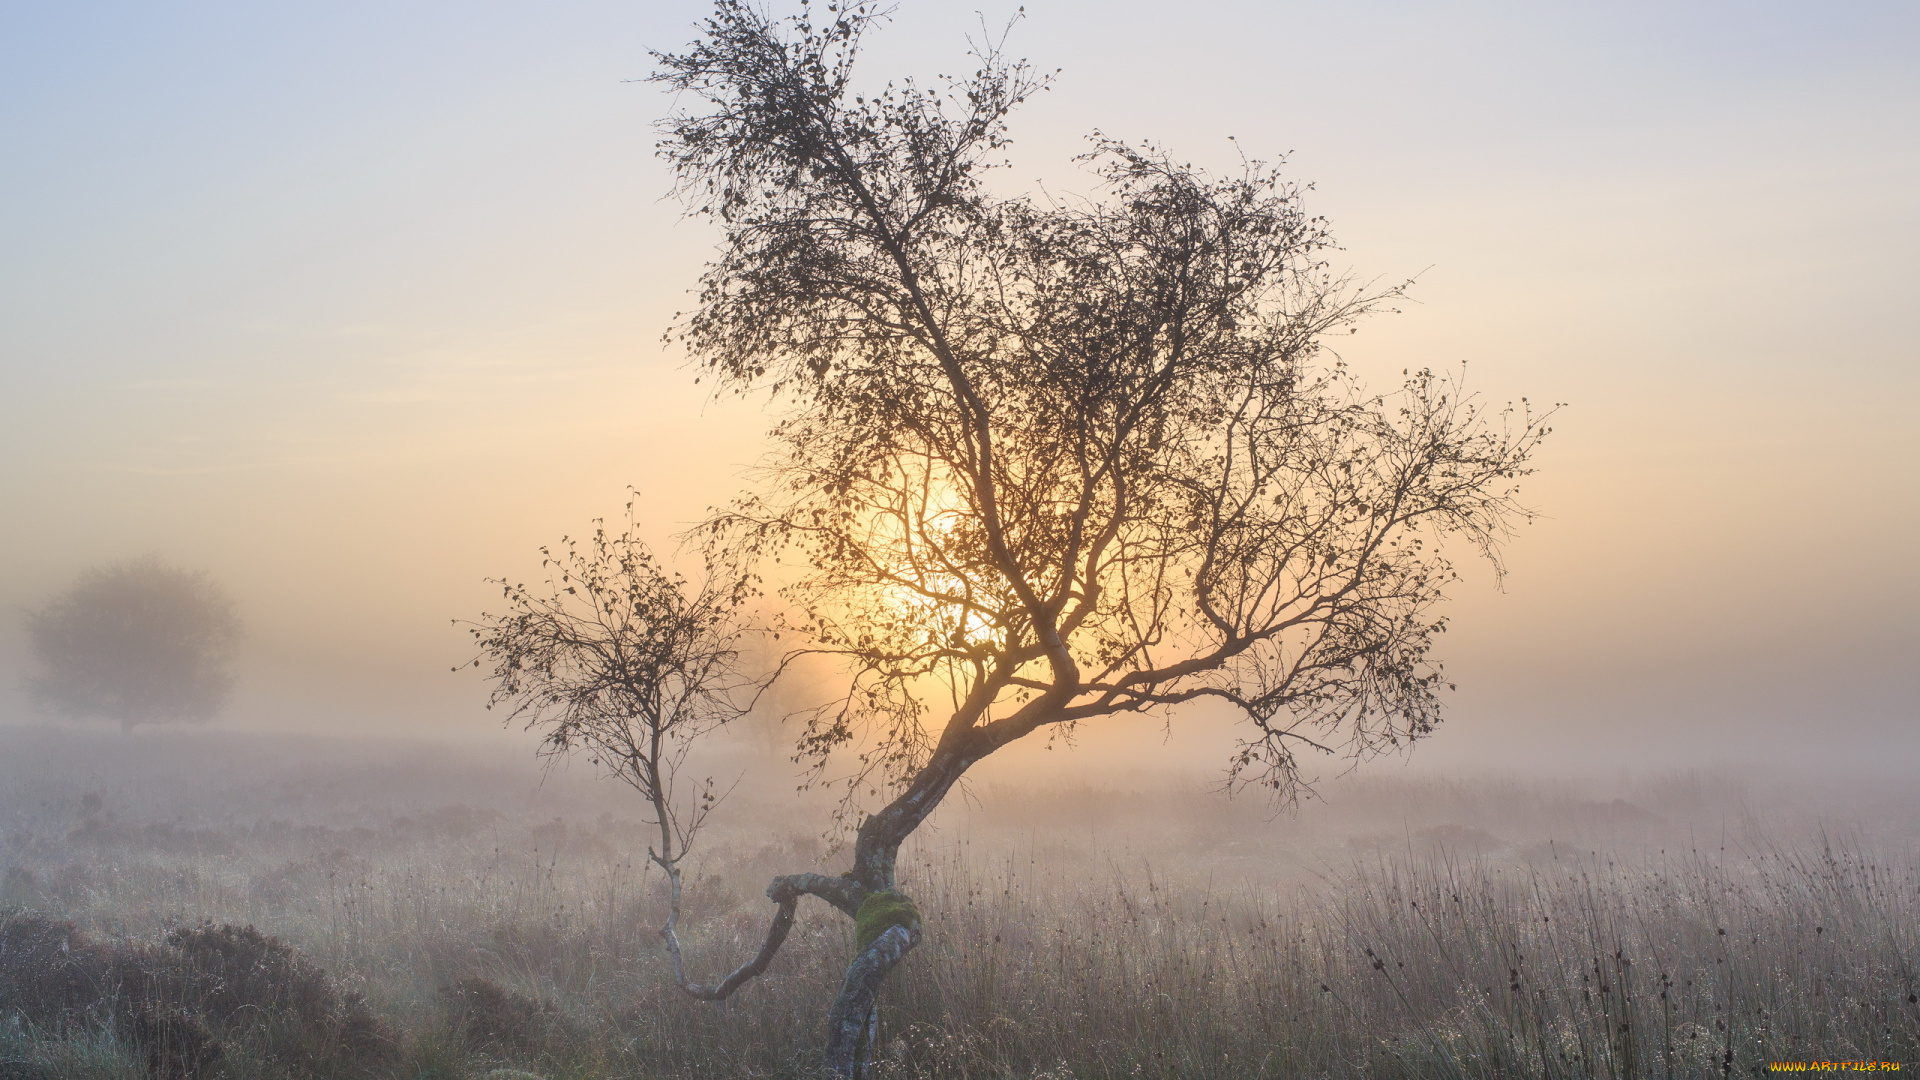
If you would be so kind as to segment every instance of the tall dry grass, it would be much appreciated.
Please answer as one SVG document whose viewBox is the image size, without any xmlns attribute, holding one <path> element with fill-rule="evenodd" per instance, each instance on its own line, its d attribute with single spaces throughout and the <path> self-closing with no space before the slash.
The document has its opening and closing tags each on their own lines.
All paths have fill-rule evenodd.
<svg viewBox="0 0 1920 1080">
<path fill-rule="evenodd" d="M 1813 851 L 1689 852 L 1622 863 L 1592 856 L 1551 857 L 1540 865 L 1499 867 L 1415 852 L 1377 857 L 1292 895 L 1158 883 L 1149 866 L 1115 868 L 1095 882 L 1052 875 L 1045 859 L 985 872 L 955 858 L 931 873 L 938 933 L 903 981 L 895 1013 L 908 1075 L 1016 1075 L 1059 1061 L 1075 1076 L 1688 1077 L 1740 1073 L 1776 1059 L 1919 1060 L 1920 1012 L 1914 997 L 1920 876 L 1831 845 Z"/>
<path fill-rule="evenodd" d="M 1883 838 L 1825 835 L 1772 843 L 1765 823 L 1751 821 L 1711 844 L 1685 843 L 1679 818 L 1632 841 L 1616 830 L 1661 816 L 1629 802 L 1570 802 L 1536 790 L 1520 817 L 1562 832 L 1597 822 L 1577 848 L 1521 834 L 1519 824 L 1472 817 L 1471 805 L 1512 804 L 1460 786 L 1379 791 L 1341 828 L 1322 821 L 1143 810 L 1161 831 L 1116 824 L 1114 807 L 1079 815 L 1032 806 L 1020 825 L 957 819 L 910 850 L 902 877 L 926 916 L 926 939 L 885 991 L 878 1074 L 890 1077 L 1434 1077 L 1693 1077 L 1752 1074 L 1773 1059 L 1889 1060 L 1920 1069 L 1920 861 Z M 350 826 L 316 821 L 166 823 L 47 803 L 10 814 L 0 866 L 0 906 L 70 918 L 98 939 L 150 944 L 181 923 L 247 923 L 287 940 L 406 1035 L 399 1062 L 363 1074 L 458 1079 L 513 1065 L 547 1077 L 801 1077 L 809 1074 L 826 1007 L 852 946 L 847 919 L 810 909 L 769 975 L 719 1007 L 687 1000 L 674 990 L 654 929 L 663 916 L 657 882 L 643 872 L 644 832 L 614 814 L 564 820 L 454 805 Z M 819 840 L 748 828 L 715 839 L 689 884 L 689 955 L 714 971 L 751 953 L 771 908 L 760 892 L 770 875 L 833 864 Z M 133 1077 L 140 1071 L 108 1027 L 41 1032 L 0 1021 L 0 1058 L 35 1076 Z M 533 1031 L 481 1038 L 449 988 L 474 979 L 502 989 Z M 236 1053 L 226 1075 L 281 1075 Z M 1274 846 L 1290 830 L 1319 837 L 1311 850 Z M 1397 839 L 1381 824 L 1399 814 Z"/>
</svg>

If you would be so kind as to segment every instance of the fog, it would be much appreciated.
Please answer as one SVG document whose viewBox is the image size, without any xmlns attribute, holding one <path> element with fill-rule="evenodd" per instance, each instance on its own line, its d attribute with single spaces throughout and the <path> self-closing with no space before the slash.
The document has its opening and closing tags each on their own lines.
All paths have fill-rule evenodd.
<svg viewBox="0 0 1920 1080">
<path fill-rule="evenodd" d="M 352 5 L 297 12 L 212 3 L 164 12 L 82 2 L 0 14 L 0 461 L 0 720 L 15 738 L 53 740 L 18 689 L 30 666 L 19 616 L 90 566 L 147 552 L 210 573 L 236 597 L 249 630 L 234 707 L 203 734 L 137 732 L 132 740 L 320 738 L 368 748 L 395 737 L 532 765 L 528 741 L 498 730 L 459 627 L 494 595 L 484 577 L 531 575 L 539 546 L 619 511 L 631 484 L 661 545 L 739 489 L 770 419 L 762 399 L 710 399 L 662 335 L 714 240 L 678 214 L 648 126 L 669 104 L 647 84 L 648 51 L 683 41 L 701 6 L 571 4 L 528 10 Z M 1470 362 L 1469 383 L 1489 398 L 1568 402 L 1525 498 L 1545 516 L 1508 547 L 1504 585 L 1476 568 L 1448 606 L 1449 720 L 1412 758 L 1369 763 L 1360 775 L 1646 776 L 1674 770 L 1900 776 L 1920 761 L 1916 510 L 1920 433 L 1907 408 L 1918 378 L 1902 303 L 1915 286 L 1916 16 L 1903 5 L 1854 5 L 1842 12 L 1617 5 L 1602 13 L 1468 7 L 1186 5 L 1177 21 L 1156 8 L 1039 4 L 1015 31 L 1016 49 L 1062 73 L 1017 119 L 1008 190 L 1086 190 L 1069 160 L 1090 128 L 1159 139 L 1180 155 L 1228 169 L 1241 154 L 1287 153 L 1363 277 L 1420 277 L 1406 311 L 1374 320 L 1344 354 L 1365 373 Z M 1216 781 L 1230 735 L 1204 713 L 1171 724 L 1114 723 L 1002 766 L 1022 778 L 1171 777 L 1195 792 Z M 951 70 L 972 14 L 910 3 L 866 59 L 871 70 Z"/>
<path fill-rule="evenodd" d="M 1913 949 L 1917 802 L 1910 783 L 1734 771 L 1673 771 L 1577 778 L 1512 773 L 1452 778 L 1376 769 L 1329 782 L 1297 814 L 1207 793 L 1175 768 L 1038 778 L 1016 762 L 995 762 L 915 836 L 902 856 L 930 933 L 889 989 L 880 1033 L 891 1075 L 941 1077 L 1104 1075 L 1371 1075 L 1376 1062 L 1399 1063 L 1408 1076 L 1488 1074 L 1476 1042 L 1501 1013 L 1473 1008 L 1511 979 L 1516 1017 L 1506 1059 L 1559 1055 L 1566 1076 L 1710 1075 L 1728 1052 L 1742 1071 L 1769 1060 L 1904 1060 L 1913 1046 L 1902 961 Z M 326 1035 L 256 972 L 232 984 L 280 1027 L 218 1026 L 229 1075 L 583 1076 L 772 1074 L 808 1052 L 848 944 L 849 923 L 824 905 L 808 906 L 775 969 L 724 1007 L 676 991 L 657 937 L 665 891 L 640 854 L 653 839 L 631 794 L 582 768 L 531 774 L 522 747 L 185 729 L 120 733 L 0 729 L 0 1005 L 25 1018 L 0 1031 L 12 1067 L 42 1077 L 151 1076 L 109 1036 L 43 1026 L 60 998 L 40 968 L 70 974 L 102 955 L 162 963 L 166 945 L 254 955 L 257 925 L 323 1006 L 359 1009 L 360 1041 Z M 702 762 L 743 776 L 690 862 L 686 937 L 696 972 L 724 971 L 743 958 L 765 924 L 767 875 L 837 862 L 827 800 L 766 783 L 782 762 L 751 738 L 731 740 Z M 49 961 L 32 946 L 50 930 L 58 939 Z M 305 1037 L 289 1071 L 285 1033 Z M 1606 1038 L 1629 1026 L 1643 1046 Z"/>
<path fill-rule="evenodd" d="M 1083 768 L 1011 754 L 983 765 L 927 826 L 919 847 L 937 851 L 962 840 L 995 850 L 1049 843 L 1094 859 L 1125 852 L 1188 873 L 1225 881 L 1291 879 L 1336 871 L 1359 855 L 1435 845 L 1464 857 L 1521 862 L 1544 854 L 1550 844 L 1625 858 L 1664 848 L 1793 845 L 1828 837 L 1906 860 L 1920 825 L 1920 801 L 1904 778 L 1879 770 L 1655 769 L 1558 773 L 1421 769 L 1379 764 L 1322 779 L 1297 804 L 1279 805 L 1255 795 L 1229 798 L 1212 783 L 1211 761 L 1189 754 L 1149 769 L 1123 758 Z M 641 863 L 649 808 L 631 790 L 580 760 L 531 766 L 524 747 L 508 743 L 171 730 L 135 734 L 14 728 L 0 732 L 9 859 L 16 865 L 49 861 L 47 843 L 88 850 L 77 829 L 93 819 L 126 830 L 129 858 L 193 854 L 139 842 L 141 829 L 245 836 L 266 827 L 312 829 L 350 847 L 410 838 L 407 823 L 449 817 L 489 822 L 497 845 L 517 850 L 531 832 L 560 823 L 582 835 L 619 828 L 600 855 Z M 690 768 L 722 778 L 729 792 L 700 855 L 724 859 L 730 850 L 782 841 L 836 848 L 849 838 L 831 819 L 839 792 L 783 784 L 791 765 L 757 738 L 736 736 L 706 748 Z"/>
<path fill-rule="evenodd" d="M 781 404 L 712 390 L 667 336 L 718 239 L 676 204 L 653 125 L 676 105 L 648 81 L 652 51 L 682 47 L 711 6 L 698 3 L 72 3 L 0 5 L 0 1075 L 49 1078 L 801 1076 L 873 950 L 918 949 L 864 1017 L 866 1076 L 896 1078 L 1698 1076 L 1780 1060 L 1913 1058 L 1920 1034 L 1911 974 L 1920 955 L 1920 559 L 1920 365 L 1908 310 L 1920 281 L 1920 10 L 1909 3 L 1541 6 L 1039 0 L 1021 12 L 1007 49 L 1058 75 L 1015 114 L 999 194 L 1071 199 L 1096 183 L 1075 160 L 1096 128 L 1224 173 L 1281 156 L 1339 242 L 1333 269 L 1382 285 L 1413 279 L 1407 300 L 1338 342 L 1338 358 L 1381 390 L 1413 368 L 1459 371 L 1482 402 L 1559 406 L 1520 499 L 1538 514 L 1489 562 L 1467 558 L 1443 608 L 1444 721 L 1432 736 L 1361 761 L 1308 754 L 1298 802 L 1222 788 L 1240 730 L 1221 708 L 1105 718 L 1027 738 L 979 762 L 881 874 L 851 875 L 839 786 L 807 782 L 790 711 L 844 691 L 844 675 L 807 663 L 685 763 L 726 793 L 669 891 L 645 801 L 586 757 L 541 758 L 539 738 L 491 710 L 471 622 L 502 608 L 498 582 L 538 580 L 542 548 L 635 506 L 640 530 L 673 567 L 696 568 L 684 534 L 752 483 Z M 243 624 L 228 704 L 204 723 L 60 721 L 35 705 L 29 621 L 91 569 L 125 563 L 205 572 Z M 862 53 L 867 79 L 972 70 L 964 46 L 1020 10 L 907 1 Z M 681 994 L 661 926 L 678 925 L 696 982 L 744 963 L 764 937 L 786 951 L 722 1007 Z M 809 876 L 797 918 L 775 875 Z M 176 713 L 226 688 L 207 670 Z"/>
</svg>

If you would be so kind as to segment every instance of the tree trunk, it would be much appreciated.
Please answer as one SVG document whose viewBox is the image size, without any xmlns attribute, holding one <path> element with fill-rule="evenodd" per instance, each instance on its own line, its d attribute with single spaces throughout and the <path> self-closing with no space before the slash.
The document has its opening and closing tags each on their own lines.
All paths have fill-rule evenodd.
<svg viewBox="0 0 1920 1080">
<path fill-rule="evenodd" d="M 790 931 L 798 897 L 816 895 L 858 922 L 864 902 L 878 894 L 895 893 L 895 868 L 900 844 L 926 819 L 977 756 L 944 746 L 885 809 L 867 818 L 859 829 L 852 869 L 836 877 L 807 873 L 775 877 L 766 893 L 778 908 L 759 955 L 713 987 L 692 984 L 685 975 L 674 928 L 678 911 L 677 873 L 667 865 L 674 887 L 672 916 L 662 931 L 675 964 L 676 980 L 687 993 L 705 1000 L 723 1000 L 766 968 Z M 829 1012 L 825 1059 L 828 1072 L 841 1080 L 857 1080 L 877 1050 L 877 993 L 889 974 L 919 942 L 922 931 L 917 911 L 905 922 L 889 926 L 854 958 Z"/>
<path fill-rule="evenodd" d="M 976 758 L 952 746 L 941 746 L 901 794 L 885 808 L 864 820 L 858 832 L 851 872 L 836 882 L 854 903 L 829 898 L 840 909 L 856 917 L 858 904 L 870 894 L 894 891 L 897 853 L 904 840 L 928 817 Z M 861 1047 L 877 1041 L 876 993 L 890 972 L 920 940 L 921 930 L 917 916 L 910 927 L 897 925 L 888 928 L 852 961 L 829 1014 L 825 1063 L 831 1075 L 844 1080 L 856 1080 L 865 1070 Z M 876 1051 L 869 1045 L 867 1058 Z"/>
<path fill-rule="evenodd" d="M 863 1070 L 862 1045 L 874 1041 L 866 1038 L 875 1014 L 875 1005 L 878 989 L 888 974 L 917 943 L 918 935 L 902 925 L 888 928 L 851 963 L 829 1014 L 826 1051 L 826 1065 L 831 1075 L 844 1080 L 855 1080 Z M 866 1056 L 869 1060 L 875 1050 L 868 1044 Z"/>
</svg>

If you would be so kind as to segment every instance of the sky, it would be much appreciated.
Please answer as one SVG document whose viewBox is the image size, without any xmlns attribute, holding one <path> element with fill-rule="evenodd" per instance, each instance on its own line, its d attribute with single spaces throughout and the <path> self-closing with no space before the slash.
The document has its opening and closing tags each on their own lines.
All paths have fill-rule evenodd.
<svg viewBox="0 0 1920 1080">
<path fill-rule="evenodd" d="M 1751 765 L 1908 770 L 1920 763 L 1919 348 L 1909 323 L 1920 273 L 1920 10 L 1910 4 L 1132 3 L 1031 0 L 1007 47 L 1060 74 L 1016 119 L 1006 193 L 1091 187 L 1072 159 L 1096 127 L 1219 169 L 1284 154 L 1361 278 L 1418 278 L 1411 304 L 1342 345 L 1362 371 L 1461 365 L 1486 399 L 1566 403 L 1524 496 L 1544 516 L 1509 547 L 1504 585 L 1476 569 L 1448 607 L 1449 721 L 1415 757 L 1430 768 Z M 672 104 L 648 83 L 649 51 L 684 45 L 705 8 L 694 2 L 68 3 L 0 3 L 0 723 L 38 723 L 18 688 L 30 667 L 19 613 L 64 588 L 87 566 L 148 553 L 212 573 L 236 597 L 249 629 L 231 727 L 446 737 L 495 730 L 459 628 L 498 594 L 483 579 L 534 574 L 538 547 L 621 511 L 630 484 L 659 543 L 741 488 L 768 421 L 759 400 L 709 400 L 664 334 L 716 240 L 671 201 L 651 126 Z M 1015 9 L 905 0 L 862 62 L 872 78 L 964 71 L 965 35 L 1005 23 Z M 1125 760 L 1158 730 L 1125 732 L 1081 752 Z"/>
</svg>

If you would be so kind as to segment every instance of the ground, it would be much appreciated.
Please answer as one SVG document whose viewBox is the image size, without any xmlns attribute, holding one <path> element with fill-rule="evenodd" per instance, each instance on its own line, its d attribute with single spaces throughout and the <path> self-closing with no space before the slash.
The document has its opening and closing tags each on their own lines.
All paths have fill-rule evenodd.
<svg viewBox="0 0 1920 1080">
<path fill-rule="evenodd" d="M 1206 792 L 1202 778 L 1109 777 L 1061 787 L 984 783 L 939 815 L 903 857 L 901 880 L 925 920 L 926 940 L 884 993 L 878 1074 L 903 1077 L 1534 1077 L 1747 1075 L 1775 1060 L 1889 1060 L 1920 1068 L 1920 865 L 1912 845 L 1917 805 L 1897 791 L 1789 789 L 1727 774 L 1648 774 L 1593 781 L 1417 778 L 1393 764 L 1326 787 L 1326 801 L 1288 815 Z M 196 1066 L 204 1076 L 609 1077 L 805 1076 L 854 933 L 850 919 L 810 904 L 771 973 L 722 1006 L 685 1000 L 672 986 L 657 935 L 663 901 L 633 797 L 578 770 L 547 777 L 516 753 L 195 732 L 93 733 L 0 729 L 0 908 L 6 919 L 69 923 L 85 948 L 182 964 L 168 940 L 233 941 L 244 926 L 285 945 L 302 972 L 323 972 L 332 1009 L 357 996 L 388 1038 L 355 1061 L 293 1038 L 284 1007 L 266 1027 L 210 1013 L 204 1024 L 224 1055 Z M 751 955 L 772 908 L 761 892 L 774 874 L 839 868 L 809 803 L 782 785 L 728 805 L 690 879 L 688 954 L 701 979 Z M 139 1077 L 156 1068 L 120 1002 L 56 1020 L 15 1005 L 0 1023 L 0 1077 Z M 30 974 L 11 953 L 0 957 L 0 985 Z"/>
</svg>

